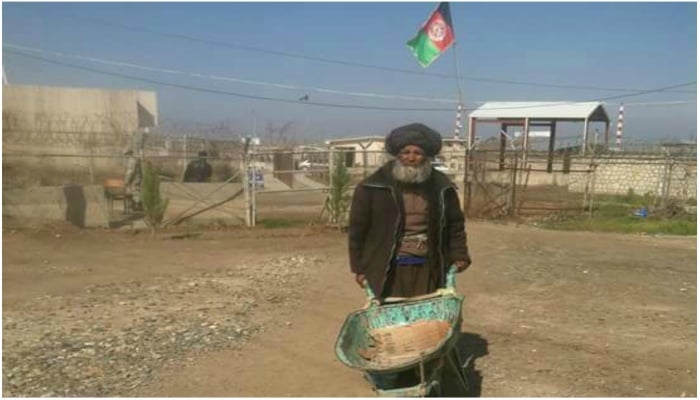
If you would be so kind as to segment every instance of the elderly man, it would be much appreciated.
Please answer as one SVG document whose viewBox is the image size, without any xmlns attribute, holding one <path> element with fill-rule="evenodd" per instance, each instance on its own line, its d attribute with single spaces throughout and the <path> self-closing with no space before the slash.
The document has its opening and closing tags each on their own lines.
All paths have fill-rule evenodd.
<svg viewBox="0 0 700 400">
<path fill-rule="evenodd" d="M 415 123 L 394 129 L 385 139 L 385 148 L 394 158 L 356 186 L 352 202 L 349 229 L 349 249 L 351 270 L 355 275 L 356 282 L 362 286 L 366 282 L 379 298 L 396 297 L 411 297 L 433 292 L 444 285 L 447 270 L 453 263 L 461 273 L 471 262 L 466 243 L 465 220 L 460 208 L 456 187 L 445 174 L 432 168 L 430 159 L 438 154 L 442 145 L 442 139 L 439 133 L 422 124 Z"/>
</svg>

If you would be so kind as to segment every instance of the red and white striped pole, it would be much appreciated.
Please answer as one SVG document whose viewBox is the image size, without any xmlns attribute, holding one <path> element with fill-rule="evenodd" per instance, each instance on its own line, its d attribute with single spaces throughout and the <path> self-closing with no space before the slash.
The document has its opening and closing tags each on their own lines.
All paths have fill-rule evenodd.
<svg viewBox="0 0 700 400">
<path fill-rule="evenodd" d="M 622 151 L 623 124 L 624 105 L 621 102 L 619 109 L 617 125 L 615 149 L 618 151 Z"/>
<path fill-rule="evenodd" d="M 454 139 L 460 139 L 463 128 L 462 119 L 463 104 L 459 102 L 457 109 L 456 119 L 456 123 L 454 133 Z"/>
</svg>

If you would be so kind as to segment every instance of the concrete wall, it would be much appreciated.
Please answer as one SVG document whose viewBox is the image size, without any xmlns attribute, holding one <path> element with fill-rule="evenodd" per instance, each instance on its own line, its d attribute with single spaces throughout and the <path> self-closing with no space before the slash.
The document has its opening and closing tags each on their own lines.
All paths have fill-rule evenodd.
<svg viewBox="0 0 700 400">
<path fill-rule="evenodd" d="M 595 174 L 595 193 L 625 194 L 631 189 L 638 195 L 650 194 L 660 196 L 667 195 L 681 199 L 696 198 L 697 190 L 697 168 L 696 161 L 683 161 L 660 158 L 653 159 L 641 159 L 619 158 L 597 159 L 597 166 Z M 573 191 L 584 191 L 585 184 L 582 179 L 570 181 L 569 188 Z"/>
<path fill-rule="evenodd" d="M 89 88 L 52 87 L 42 86 L 8 85 L 3 87 L 3 131 L 42 132 L 48 133 L 57 132 L 87 132 L 110 133 L 117 131 L 133 133 L 140 126 L 156 126 L 158 118 L 156 92 L 132 90 L 113 90 Z"/>
<path fill-rule="evenodd" d="M 104 195 L 104 189 L 100 186 L 68 186 L 55 186 L 35 187 L 23 189 L 3 189 L 2 208 L 3 218 L 11 218 L 22 221 L 33 220 L 46 220 L 67 221 L 79 227 L 108 227 L 108 212 Z"/>
<path fill-rule="evenodd" d="M 570 192 L 585 192 L 587 185 L 594 185 L 594 192 L 598 194 L 627 194 L 630 189 L 639 195 L 650 194 L 661 196 L 667 195 L 681 199 L 697 198 L 697 169 L 696 160 L 666 158 L 659 156 L 632 157 L 628 156 L 600 157 L 593 160 L 594 166 L 591 166 L 591 159 L 573 156 L 571 161 L 570 172 L 566 174 L 562 172 L 563 167 L 561 158 L 555 159 L 552 173 L 546 173 L 546 159 L 529 158 L 528 161 L 531 171 L 527 180 L 527 185 L 546 185 L 567 186 Z M 487 173 L 487 181 L 507 184 L 511 178 L 511 171 L 494 172 Z"/>
<path fill-rule="evenodd" d="M 9 218 L 19 221 L 66 221 L 80 227 L 109 227 L 111 222 L 118 222 L 126 218 L 122 213 L 123 209 L 121 200 L 115 200 L 111 211 L 104 193 L 104 188 L 100 185 L 65 185 L 10 189 L 3 189 L 2 208 L 3 218 Z M 218 183 L 186 183 L 165 182 L 161 184 L 161 196 L 170 200 L 164 220 L 175 218 L 182 215 L 187 215 L 230 197 L 241 189 L 241 185 L 233 183 L 222 186 Z M 244 199 L 241 195 L 231 201 L 193 217 L 194 222 L 206 222 L 218 219 L 233 223 L 241 223 L 244 215 Z"/>
<path fill-rule="evenodd" d="M 108 174 L 121 169 L 123 149 L 141 135 L 141 128 L 157 124 L 157 104 L 156 93 L 147 91 L 13 85 L 3 86 L 3 170 L 20 171 L 30 169 L 38 164 L 56 173 L 56 181 L 62 176 L 76 175 L 95 176 Z M 41 154 L 60 155 L 52 158 L 35 158 Z M 85 182 L 84 178 L 61 182 Z"/>
</svg>

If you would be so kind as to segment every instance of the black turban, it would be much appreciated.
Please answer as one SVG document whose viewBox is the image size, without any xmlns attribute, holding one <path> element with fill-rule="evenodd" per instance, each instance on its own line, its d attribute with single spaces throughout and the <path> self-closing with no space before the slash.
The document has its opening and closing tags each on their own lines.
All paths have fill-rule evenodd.
<svg viewBox="0 0 700 400">
<path fill-rule="evenodd" d="M 442 138 L 440 134 L 434 130 L 420 123 L 414 123 L 399 127 L 391 131 L 385 140 L 385 148 L 388 153 L 395 156 L 399 153 L 401 149 L 408 145 L 414 145 L 420 147 L 428 157 L 433 157 L 439 153 L 442 146 Z"/>
</svg>

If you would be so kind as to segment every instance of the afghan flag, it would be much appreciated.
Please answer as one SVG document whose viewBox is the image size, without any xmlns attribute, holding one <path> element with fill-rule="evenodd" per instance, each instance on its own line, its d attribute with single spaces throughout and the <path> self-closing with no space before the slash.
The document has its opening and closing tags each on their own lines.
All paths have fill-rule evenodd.
<svg viewBox="0 0 700 400">
<path fill-rule="evenodd" d="M 418 60 L 422 67 L 426 68 L 454 42 L 454 34 L 449 6 L 448 2 L 441 2 L 437 8 L 423 25 L 415 37 L 406 43 Z"/>
</svg>

